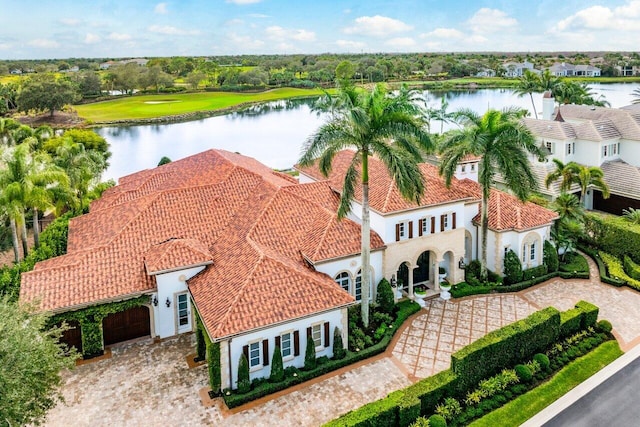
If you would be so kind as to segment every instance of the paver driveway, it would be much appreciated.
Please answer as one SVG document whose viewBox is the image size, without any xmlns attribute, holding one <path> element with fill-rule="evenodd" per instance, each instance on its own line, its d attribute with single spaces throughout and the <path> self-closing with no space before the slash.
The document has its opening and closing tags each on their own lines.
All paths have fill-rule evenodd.
<svg viewBox="0 0 640 427">
<path fill-rule="evenodd" d="M 194 352 L 192 334 L 154 344 L 148 340 L 113 348 L 113 358 L 81 366 L 65 375 L 63 390 L 67 403 L 54 408 L 49 414 L 47 426 L 120 426 L 124 425 L 147 426 L 156 425 L 171 426 L 210 425 L 233 426 L 316 426 L 411 383 L 416 380 L 447 368 L 452 352 L 492 330 L 526 316 L 537 309 L 551 305 L 565 311 L 582 298 L 601 307 L 601 318 L 610 319 L 623 349 L 628 349 L 640 341 L 640 292 L 624 288 L 620 289 L 599 283 L 595 265 L 590 263 L 592 280 L 553 280 L 518 294 L 478 296 L 456 301 L 433 300 L 411 320 L 385 355 L 358 367 L 343 370 L 322 380 L 295 388 L 290 392 L 256 404 L 237 413 L 224 412 L 218 404 L 207 408 L 202 405 L 198 393 L 208 383 L 205 365 L 188 369 L 185 356 Z"/>
</svg>

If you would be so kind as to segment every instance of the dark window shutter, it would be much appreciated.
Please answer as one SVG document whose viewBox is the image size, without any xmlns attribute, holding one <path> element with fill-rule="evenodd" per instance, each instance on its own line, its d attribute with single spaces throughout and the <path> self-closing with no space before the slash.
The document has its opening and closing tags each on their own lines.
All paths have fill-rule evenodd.
<svg viewBox="0 0 640 427">
<path fill-rule="evenodd" d="M 324 347 L 329 347 L 330 345 L 330 330 L 329 332 L 330 327 L 329 322 L 325 322 L 324 325 Z"/>
<path fill-rule="evenodd" d="M 444 225 L 444 223 L 446 215 L 441 215 L 440 220 L 440 231 L 443 232 L 445 228 Z"/>
<path fill-rule="evenodd" d="M 294 337 L 294 356 L 299 356 L 300 354 L 300 345 L 299 332 L 300 331 L 296 330 L 293 335 Z"/>
<path fill-rule="evenodd" d="M 262 341 L 263 349 L 263 366 L 268 366 L 269 364 L 269 349 L 268 340 L 266 339 Z"/>
<path fill-rule="evenodd" d="M 453 212 L 452 215 L 452 229 L 456 229 L 456 212 Z"/>
<path fill-rule="evenodd" d="M 424 219 L 420 219 L 418 222 L 418 235 L 419 237 L 423 235 L 423 227 Z"/>
<path fill-rule="evenodd" d="M 247 360 L 248 362 L 249 358 L 249 347 L 250 346 L 247 345 L 243 346 L 243 353 Z"/>
<path fill-rule="evenodd" d="M 312 327 L 308 327 L 307 330 L 307 338 L 306 338 L 308 341 L 309 337 L 312 337 Z"/>
<path fill-rule="evenodd" d="M 435 232 L 435 217 L 432 216 L 431 219 L 431 234 L 434 234 Z"/>
<path fill-rule="evenodd" d="M 396 224 L 395 231 L 396 229 L 396 239 L 394 240 L 399 241 L 400 239 L 400 224 Z"/>
<path fill-rule="evenodd" d="M 276 347 L 280 347 L 281 349 L 281 338 L 280 336 L 276 336 L 275 339 L 275 345 Z"/>
<path fill-rule="evenodd" d="M 408 224 L 408 234 L 409 238 L 413 238 L 413 221 L 409 221 Z"/>
</svg>

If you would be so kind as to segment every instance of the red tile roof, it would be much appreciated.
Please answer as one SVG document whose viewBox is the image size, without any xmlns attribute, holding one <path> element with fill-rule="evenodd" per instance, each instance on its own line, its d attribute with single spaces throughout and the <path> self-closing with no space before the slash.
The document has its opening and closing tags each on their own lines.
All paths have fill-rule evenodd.
<svg viewBox="0 0 640 427">
<path fill-rule="evenodd" d="M 453 178 L 451 187 L 447 188 L 443 180 L 438 173 L 437 167 L 426 163 L 421 163 L 420 167 L 425 183 L 425 190 L 419 204 L 412 201 L 408 201 L 401 195 L 382 162 L 373 156 L 369 158 L 369 182 L 370 192 L 369 196 L 371 209 L 383 214 L 412 209 L 422 206 L 428 206 L 465 200 L 476 199 L 478 194 L 468 191 L 465 187 L 457 185 L 457 179 Z M 298 170 L 317 181 L 328 180 L 335 191 L 341 193 L 345 173 L 355 152 L 348 150 L 343 150 L 336 155 L 332 164 L 332 170 L 328 177 L 324 177 L 316 165 L 304 168 L 296 166 Z M 355 196 L 357 200 L 361 200 L 361 187 L 357 186 Z"/>
<path fill-rule="evenodd" d="M 128 176 L 92 205 L 90 213 L 72 220 L 69 228 L 68 251 L 66 255 L 38 263 L 33 271 L 23 274 L 21 292 L 22 301 L 39 300 L 42 310 L 61 311 L 153 291 L 157 287 L 151 274 L 175 268 L 214 262 L 188 283 L 195 303 L 211 336 L 220 337 L 353 303 L 353 298 L 342 290 L 331 278 L 312 269 L 307 263 L 356 254 L 360 251 L 360 226 L 350 220 L 336 221 L 338 199 L 327 183 L 294 184 L 290 177 L 273 171 L 252 159 L 222 150 L 211 150 L 163 166 Z M 372 232 L 372 249 L 384 248 L 381 238 Z"/>
</svg>

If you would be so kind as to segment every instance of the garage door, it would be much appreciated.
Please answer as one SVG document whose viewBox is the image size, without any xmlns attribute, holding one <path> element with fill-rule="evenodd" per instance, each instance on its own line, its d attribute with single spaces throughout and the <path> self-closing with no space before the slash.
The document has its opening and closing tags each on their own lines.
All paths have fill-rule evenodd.
<svg viewBox="0 0 640 427">
<path fill-rule="evenodd" d="M 67 321 L 69 328 L 68 330 L 64 331 L 60 339 L 60 342 L 65 343 L 70 348 L 75 347 L 80 354 L 82 351 L 82 345 L 81 328 L 79 322 L 75 321 Z"/>
<path fill-rule="evenodd" d="M 136 338 L 150 335 L 150 320 L 149 309 L 143 306 L 137 307 L 121 312 L 108 315 L 103 321 L 103 332 L 105 345 L 108 345 Z"/>
</svg>

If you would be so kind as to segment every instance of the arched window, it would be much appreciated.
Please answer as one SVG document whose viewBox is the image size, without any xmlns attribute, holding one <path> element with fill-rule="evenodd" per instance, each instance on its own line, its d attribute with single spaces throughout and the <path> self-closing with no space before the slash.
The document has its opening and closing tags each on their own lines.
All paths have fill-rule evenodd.
<svg viewBox="0 0 640 427">
<path fill-rule="evenodd" d="M 362 299 L 362 288 L 361 284 L 362 280 L 361 275 L 361 270 L 359 270 L 356 277 L 355 282 L 355 297 L 358 302 Z M 369 299 L 371 300 L 373 296 L 372 288 L 371 284 L 373 280 L 373 276 L 372 275 L 370 279 L 369 292 Z"/>
<path fill-rule="evenodd" d="M 346 292 L 350 293 L 350 285 L 351 283 L 349 274 L 347 272 L 343 272 L 339 274 L 335 277 L 335 279 L 336 283 L 342 287 Z"/>
</svg>

